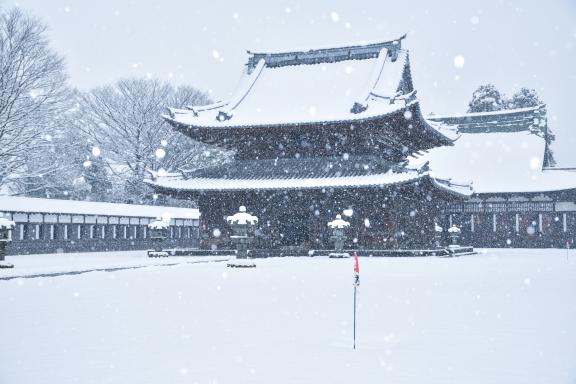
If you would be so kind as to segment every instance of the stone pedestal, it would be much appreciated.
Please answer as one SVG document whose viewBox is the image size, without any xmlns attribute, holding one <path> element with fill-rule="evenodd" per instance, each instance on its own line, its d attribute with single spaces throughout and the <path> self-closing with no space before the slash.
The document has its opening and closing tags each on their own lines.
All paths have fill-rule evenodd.
<svg viewBox="0 0 576 384">
<path fill-rule="evenodd" d="M 258 217 L 251 215 L 246 212 L 246 207 L 240 205 L 239 212 L 231 216 L 228 216 L 227 221 L 232 229 L 233 235 L 229 237 L 236 246 L 238 259 L 247 259 L 249 252 L 249 245 L 253 242 L 254 238 L 253 235 L 255 226 L 258 221 Z"/>
<path fill-rule="evenodd" d="M 149 236 L 154 246 L 154 250 L 148 251 L 148 257 L 166 257 L 170 254 L 163 250 L 163 245 L 165 241 L 168 237 L 169 223 L 159 219 L 158 219 L 148 224 Z"/>
<path fill-rule="evenodd" d="M 5 261 L 6 251 L 7 246 L 11 241 L 10 233 L 15 227 L 15 223 L 12 221 L 2 217 L 0 217 L 0 268 L 13 268 L 14 265 Z"/>
</svg>

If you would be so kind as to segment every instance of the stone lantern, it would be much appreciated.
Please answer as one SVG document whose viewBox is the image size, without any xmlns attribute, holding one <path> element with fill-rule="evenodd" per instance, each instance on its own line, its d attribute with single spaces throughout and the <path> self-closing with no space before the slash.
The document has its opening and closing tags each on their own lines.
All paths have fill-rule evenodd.
<svg viewBox="0 0 576 384">
<path fill-rule="evenodd" d="M 242 259 L 248 258 L 248 246 L 254 239 L 253 234 L 255 225 L 258 223 L 258 217 L 251 215 L 246 212 L 246 206 L 240 206 L 239 210 L 236 214 L 227 217 L 227 221 L 231 228 L 232 228 L 233 234 L 230 238 L 236 244 L 237 250 L 237 258 Z"/>
<path fill-rule="evenodd" d="M 436 223 L 434 223 L 434 237 L 436 249 L 441 247 L 441 240 L 442 236 L 443 228 Z"/>
<path fill-rule="evenodd" d="M 10 233 L 15 227 L 15 223 L 12 221 L 5 218 L 0 218 L 0 268 L 13 268 L 12 264 L 5 262 L 6 248 L 11 240 Z"/>
<path fill-rule="evenodd" d="M 461 229 L 454 224 L 447 230 L 452 241 L 452 242 L 451 246 L 453 247 L 458 246 L 458 241 L 460 237 L 461 231 Z"/>
<path fill-rule="evenodd" d="M 343 251 L 344 243 L 346 239 L 345 228 L 349 228 L 350 223 L 342 219 L 341 215 L 337 214 L 335 220 L 328 222 L 328 226 L 333 229 L 333 233 L 331 239 L 334 243 L 335 248 L 335 252 L 329 254 L 329 257 L 334 258 L 343 258 L 351 256 Z"/>
<path fill-rule="evenodd" d="M 149 257 L 155 257 L 168 256 L 168 253 L 162 250 L 162 246 L 164 242 L 168 237 L 169 223 L 160 219 L 156 219 L 148 224 L 149 236 L 151 240 L 154 245 L 153 251 L 149 251 L 148 254 Z"/>
</svg>

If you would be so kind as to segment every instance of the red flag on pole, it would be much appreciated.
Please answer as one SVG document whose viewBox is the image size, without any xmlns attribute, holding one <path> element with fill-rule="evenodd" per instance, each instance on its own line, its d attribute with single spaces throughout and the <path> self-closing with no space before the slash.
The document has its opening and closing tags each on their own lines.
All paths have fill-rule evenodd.
<svg viewBox="0 0 576 384">
<path fill-rule="evenodd" d="M 359 278 L 359 261 L 357 253 L 355 253 L 355 258 L 354 277 L 354 284 L 355 286 L 359 286 L 360 285 Z"/>
</svg>

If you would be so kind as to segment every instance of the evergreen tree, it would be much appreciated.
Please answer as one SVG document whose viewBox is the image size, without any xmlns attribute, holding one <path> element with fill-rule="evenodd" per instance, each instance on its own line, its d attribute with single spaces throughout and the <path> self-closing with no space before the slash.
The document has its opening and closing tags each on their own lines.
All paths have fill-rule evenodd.
<svg viewBox="0 0 576 384">
<path fill-rule="evenodd" d="M 497 111 L 501 110 L 505 108 L 505 102 L 503 97 L 501 93 L 497 90 L 495 86 L 490 84 L 480 86 L 476 91 L 474 91 L 472 99 L 469 104 L 468 113 L 481 112 L 486 112 Z"/>
<path fill-rule="evenodd" d="M 534 107 L 543 104 L 539 98 L 535 90 L 526 88 L 522 88 L 513 95 L 510 101 L 509 109 L 516 109 L 521 108 Z"/>
</svg>

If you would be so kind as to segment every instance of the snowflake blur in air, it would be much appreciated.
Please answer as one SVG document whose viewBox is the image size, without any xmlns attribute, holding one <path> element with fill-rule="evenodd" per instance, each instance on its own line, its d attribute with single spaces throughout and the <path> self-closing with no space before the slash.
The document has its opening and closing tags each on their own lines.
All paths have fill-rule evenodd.
<svg viewBox="0 0 576 384">
<path fill-rule="evenodd" d="M 89 160 L 87 160 L 83 162 L 83 166 L 86 168 L 89 168 L 92 164 L 93 163 Z"/>
<path fill-rule="evenodd" d="M 463 68 L 463 67 L 465 63 L 465 58 L 461 55 L 457 55 L 456 57 L 455 55 L 453 62 L 454 62 L 454 66 L 459 69 Z"/>
<path fill-rule="evenodd" d="M 331 12 L 330 16 L 333 22 L 338 22 L 340 19 L 340 17 L 338 13 L 334 11 L 332 12 Z"/>
<path fill-rule="evenodd" d="M 164 147 L 166 147 L 168 144 L 167 140 L 161 140 L 161 145 Z"/>
<path fill-rule="evenodd" d="M 166 151 L 162 148 L 157 148 L 155 152 L 155 155 L 158 160 L 159 160 L 163 159 L 166 155 Z"/>
<path fill-rule="evenodd" d="M 474 25 L 475 25 L 479 24 L 480 20 L 478 16 L 477 17 L 476 15 L 471 17 L 470 22 Z"/>
<path fill-rule="evenodd" d="M 100 148 L 96 146 L 94 146 L 91 151 L 92 155 L 96 157 L 100 156 L 101 152 Z"/>
</svg>

